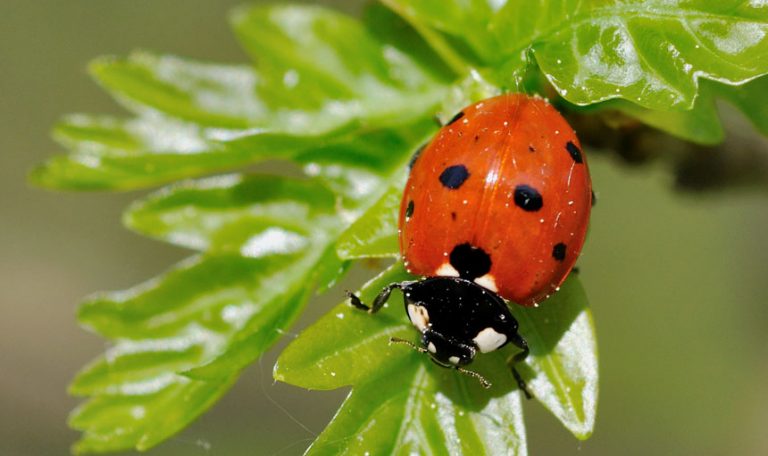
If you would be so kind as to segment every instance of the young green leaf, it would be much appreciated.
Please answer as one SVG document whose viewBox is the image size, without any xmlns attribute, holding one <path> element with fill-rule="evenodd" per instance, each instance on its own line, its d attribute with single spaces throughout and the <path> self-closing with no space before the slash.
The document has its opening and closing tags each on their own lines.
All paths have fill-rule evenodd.
<svg viewBox="0 0 768 456">
<path fill-rule="evenodd" d="M 372 206 L 353 224 L 342 233 L 337 242 L 336 247 L 339 257 L 345 259 L 354 259 L 372 257 L 396 257 L 398 253 L 398 245 L 397 230 L 402 190 L 398 185 L 389 188 L 379 200 Z"/>
<path fill-rule="evenodd" d="M 172 57 L 139 52 L 126 59 L 99 59 L 92 65 L 92 72 L 115 97 L 140 116 L 131 120 L 79 116 L 66 119 L 56 131 L 57 138 L 72 151 L 67 157 L 55 157 L 32 173 L 32 180 L 41 185 L 69 189 L 135 189 L 223 171 L 269 159 L 296 159 L 298 152 L 313 150 L 300 162 L 312 166 L 307 170 L 332 179 L 339 173 L 325 165 L 329 155 L 315 156 L 323 147 L 344 149 L 349 141 L 386 147 L 384 138 L 364 142 L 350 135 L 365 127 L 364 136 L 396 126 L 403 131 L 435 114 L 447 89 L 447 77 L 432 66 L 424 67 L 418 59 L 426 54 L 425 45 L 410 31 L 403 32 L 416 40 L 412 47 L 386 34 L 403 29 L 403 24 L 388 16 L 389 27 L 370 33 L 352 18 L 308 5 L 242 8 L 233 15 L 234 24 L 246 48 L 257 53 L 259 69 L 253 70 L 243 66 L 215 65 Z M 341 186 L 360 187 L 371 173 L 352 182 L 336 182 Z M 298 34 L 292 27 L 297 24 L 309 27 Z"/>
<path fill-rule="evenodd" d="M 520 392 L 509 389 L 510 385 L 493 384 L 500 390 L 493 394 L 482 388 L 475 380 L 441 368 L 428 361 L 414 357 L 392 370 L 380 372 L 368 382 L 355 387 L 333 420 L 307 451 L 307 455 L 410 454 L 495 455 L 502 454 L 527 455 L 527 449 Z"/>
<path fill-rule="evenodd" d="M 125 214 L 125 223 L 133 229 L 149 236 L 194 249 L 217 253 L 233 253 L 248 257 L 261 257 L 266 255 L 304 253 L 317 241 L 322 242 L 329 230 L 337 229 L 341 222 L 335 215 L 336 197 L 318 182 L 262 175 L 228 175 L 187 182 L 164 189 L 133 205 Z"/>
<path fill-rule="evenodd" d="M 289 126 L 292 130 L 317 128 L 317 125 L 345 123 L 352 119 L 359 119 L 369 125 L 388 126 L 411 122 L 423 116 L 426 111 L 436 109 L 445 91 L 442 79 L 421 67 L 421 63 L 411 57 L 408 49 L 399 47 L 393 42 L 382 42 L 360 23 L 346 16 L 322 8 L 306 6 L 275 6 L 266 7 L 249 7 L 236 10 L 232 17 L 233 26 L 245 48 L 257 61 L 263 78 L 257 86 L 261 96 L 273 106 L 279 106 L 278 114 L 284 112 L 279 124 Z"/>
<path fill-rule="evenodd" d="M 560 24 L 544 23 L 551 11 L 546 8 L 539 9 L 539 29 L 532 48 L 538 62 L 550 81 L 566 99 L 577 104 L 586 104 L 619 96 L 647 108 L 665 110 L 670 108 L 691 109 L 698 91 L 698 78 L 707 78 L 738 85 L 768 72 L 768 36 L 768 13 L 745 2 L 700 0 L 683 4 L 663 2 L 617 2 L 605 5 L 572 2 L 571 17 L 562 16 Z"/>
<path fill-rule="evenodd" d="M 73 393 L 92 397 L 73 415 L 72 426 L 85 431 L 84 439 L 77 447 L 82 451 L 110 451 L 133 448 L 146 449 L 173 435 L 206 410 L 231 384 L 244 364 L 232 364 L 205 381 L 192 380 L 183 375 L 188 371 L 207 364 L 241 347 L 241 343 L 254 333 L 259 333 L 262 342 L 248 347 L 252 361 L 281 335 L 281 330 L 291 324 L 306 300 L 306 290 L 311 290 L 311 276 L 300 286 L 279 288 L 274 285 L 297 277 L 314 266 L 301 257 L 246 258 L 238 256 L 192 258 L 164 275 L 127 291 L 95 296 L 81 307 L 79 318 L 82 323 L 116 342 L 103 357 L 85 368 L 70 386 Z"/>
<path fill-rule="evenodd" d="M 309 454 L 402 454 L 430 452 L 453 454 L 497 454 L 502 453 L 525 454 L 526 448 L 520 397 L 502 354 L 497 353 L 483 357 L 472 365 L 493 383 L 491 391 L 483 389 L 476 380 L 436 366 L 426 357 L 403 346 L 389 343 L 390 336 L 414 340 L 416 333 L 397 300 L 399 294 L 377 314 L 371 315 L 343 303 L 306 330 L 284 350 L 277 363 L 274 375 L 276 379 L 307 388 L 324 390 L 353 384 L 354 390 L 333 421 L 309 450 Z M 387 283 L 411 279 L 398 262 L 364 286 L 359 294 L 368 303 Z"/>
<path fill-rule="evenodd" d="M 127 107 L 140 113 L 148 107 L 183 120 L 213 127 L 242 129 L 269 122 L 269 111 L 255 95 L 253 90 L 258 77 L 253 69 L 244 65 L 224 65 L 198 62 L 173 56 L 157 55 L 147 52 L 135 52 L 126 58 L 100 58 L 91 63 L 90 68 L 92 75 Z"/>
<path fill-rule="evenodd" d="M 134 448 L 140 451 L 148 450 L 184 428 L 216 402 L 231 386 L 235 377 L 226 378 L 213 382 L 194 381 L 187 378 L 169 373 L 164 377 L 150 381 L 133 389 L 119 390 L 93 397 L 73 411 L 68 422 L 72 428 L 83 431 L 83 436 L 73 447 L 74 453 L 99 453 L 119 451 Z"/>
<path fill-rule="evenodd" d="M 310 389 L 331 389 L 359 383 L 381 371 L 400 363 L 411 354 L 406 348 L 389 344 L 389 337 L 407 338 L 413 334 L 412 327 L 404 317 L 402 309 L 393 296 L 392 302 L 388 304 L 378 313 L 373 316 L 354 308 L 346 302 L 339 305 L 308 328 L 281 353 L 274 370 L 274 379 Z M 413 279 L 398 262 L 364 285 L 359 295 L 366 302 L 371 302 L 378 292 L 388 283 Z"/>
<path fill-rule="evenodd" d="M 657 1 L 620 1 L 510 2 L 502 3 L 480 0 L 467 2 L 458 0 L 415 2 L 408 0 L 384 0 L 418 28 L 435 29 L 470 47 L 482 60 L 481 66 L 489 69 L 503 85 L 516 88 L 528 63 L 528 51 L 533 56 L 548 79 L 563 97 L 575 104 L 586 105 L 613 98 L 623 98 L 646 108 L 663 111 L 692 108 L 698 91 L 698 79 L 707 78 L 733 84 L 741 84 L 768 72 L 768 11 L 757 4 L 738 1 L 697 0 L 684 3 Z"/>
<path fill-rule="evenodd" d="M 693 109 L 684 111 L 663 111 L 646 109 L 625 100 L 613 100 L 603 103 L 603 107 L 616 109 L 627 115 L 655 128 L 689 141 L 705 145 L 713 145 L 722 142 L 725 137 L 725 132 L 722 126 L 713 97 L 705 85 L 700 92 Z"/>
<path fill-rule="evenodd" d="M 397 292 L 379 313 L 371 315 L 343 303 L 306 330 L 283 351 L 275 367 L 275 379 L 311 389 L 328 389 L 354 385 L 353 392 L 331 425 L 312 447 L 312 451 L 345 452 L 352 454 L 367 447 L 351 438 L 358 432 L 365 432 L 368 423 L 381 414 L 395 414 L 397 428 L 420 427 L 413 416 L 401 416 L 404 408 L 420 408 L 423 397 L 447 394 L 460 409 L 463 402 L 450 393 L 457 384 L 463 392 L 477 390 L 476 399 L 518 401 L 518 393 L 505 359 L 512 353 L 511 348 L 478 357 L 471 367 L 490 379 L 494 386 L 484 394 L 475 380 L 462 377 L 457 371 L 439 368 L 423 370 L 424 363 L 411 364 L 406 360 L 413 358 L 427 361 L 426 357 L 399 345 L 387 344 L 390 336 L 414 340 L 416 332 L 408 322 Z M 535 397 L 578 437 L 584 439 L 590 435 L 594 425 L 598 380 L 595 334 L 585 296 L 576 276 L 571 276 L 561 290 L 539 308 L 529 309 L 513 306 L 513 312 L 519 320 L 522 334 L 527 337 L 531 348 L 531 356 L 519 367 Z M 364 286 L 359 295 L 364 302 L 370 302 L 386 284 L 411 279 L 399 262 Z M 411 447 L 394 438 L 398 433 L 390 433 L 376 441 L 372 453 L 405 451 Z M 395 375 L 404 375 L 405 380 L 398 394 L 378 395 L 376 400 L 369 396 Z M 407 390 L 409 375 L 419 376 L 417 391 Z M 421 435 L 424 440 L 415 448 L 428 448 L 437 443 Z M 523 427 L 515 427 L 514 436 L 524 436 Z M 473 450 L 482 452 L 487 443 L 477 443 Z M 455 424 L 441 423 L 448 429 Z M 376 423 L 387 424 L 382 417 Z M 456 451 L 471 453 L 467 448 Z M 451 441 L 442 436 L 440 442 Z M 500 420 L 499 425 L 512 423 Z"/>
<path fill-rule="evenodd" d="M 598 388 L 597 347 L 594 326 L 585 293 L 576 274 L 571 274 L 559 291 L 537 308 L 524 308 L 512 305 L 513 315 L 518 319 L 521 334 L 526 338 L 531 349 L 530 355 L 519 369 L 524 377 L 528 379 L 528 387 L 538 401 L 547 408 L 579 439 L 587 439 L 593 431 L 596 412 Z"/>
<path fill-rule="evenodd" d="M 758 131 L 768 137 L 768 106 L 764 103 L 765 95 L 768 91 L 768 77 L 762 77 L 740 86 L 730 86 L 712 83 L 712 89 L 717 95 L 726 100 L 741 110 L 753 124 Z"/>
<path fill-rule="evenodd" d="M 66 156 L 56 156 L 34 170 L 30 178 L 37 184 L 55 188 L 82 190 L 126 190 L 155 186 L 180 179 L 215 173 L 270 159 L 289 159 L 302 150 L 322 144 L 342 140 L 333 138 L 339 132 L 332 132 L 325 136 L 299 136 L 267 132 L 253 132 L 248 135 L 247 147 L 242 147 L 243 136 L 222 135 L 221 130 L 201 127 L 148 111 L 140 117 L 129 120 L 81 115 L 67 117 L 54 130 L 55 138 L 72 152 Z"/>
</svg>

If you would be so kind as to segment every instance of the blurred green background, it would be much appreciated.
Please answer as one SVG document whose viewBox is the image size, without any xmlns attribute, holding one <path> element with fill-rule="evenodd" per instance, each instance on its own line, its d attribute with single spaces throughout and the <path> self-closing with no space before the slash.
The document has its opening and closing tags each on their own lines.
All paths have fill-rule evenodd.
<svg viewBox="0 0 768 456">
<path fill-rule="evenodd" d="M 595 436 L 583 443 L 575 440 L 535 402 L 526 403 L 529 448 L 532 455 L 768 454 L 768 315 L 766 277 L 768 270 L 768 199 L 764 193 L 728 192 L 704 195 L 682 195 L 671 190 L 672 179 L 661 165 L 631 168 L 595 153 L 590 156 L 597 196 L 589 243 L 579 264 L 595 315 L 599 339 L 601 387 Z M 246 61 L 226 23 L 226 10 L 241 2 L 190 0 L 1 0 L 0 5 L 0 204 L 0 282 L 0 455 L 63 455 L 78 435 L 66 427 L 66 415 L 77 402 L 66 395 L 66 385 L 80 367 L 103 350 L 104 341 L 77 327 L 74 314 L 78 300 L 91 291 L 129 287 L 158 273 L 186 255 L 184 251 L 131 234 L 120 225 L 120 212 L 136 194 L 58 194 L 27 187 L 24 173 L 59 148 L 48 138 L 51 126 L 61 115 L 71 112 L 120 113 L 116 105 L 87 76 L 85 69 L 90 58 L 141 48 L 224 62 Z M 248 368 L 232 392 L 190 428 L 149 454 L 163 455 L 300 454 L 330 418 L 346 392 L 307 392 L 271 381 L 271 366 L 283 342 L 257 365 Z M 296 332 L 343 296 L 338 288 L 312 306 Z M 353 288 L 375 271 L 359 268 L 345 283 Z M 321 2 L 356 14 L 359 2 Z M 741 119 L 730 119 L 740 129 Z"/>
</svg>

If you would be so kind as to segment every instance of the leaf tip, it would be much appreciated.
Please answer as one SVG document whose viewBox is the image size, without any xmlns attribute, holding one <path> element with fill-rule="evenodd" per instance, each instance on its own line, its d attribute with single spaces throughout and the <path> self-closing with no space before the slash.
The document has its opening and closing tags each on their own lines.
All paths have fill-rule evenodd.
<svg viewBox="0 0 768 456">
<path fill-rule="evenodd" d="M 50 188 L 52 183 L 50 178 L 49 169 L 49 161 L 44 162 L 44 163 L 37 165 L 28 171 L 26 178 L 28 184 L 34 186 L 42 188 Z"/>
<path fill-rule="evenodd" d="M 94 78 L 98 80 L 103 73 L 112 65 L 116 63 L 120 58 L 116 56 L 108 55 L 106 56 L 100 56 L 93 59 L 88 63 L 87 68 L 88 73 Z"/>
</svg>

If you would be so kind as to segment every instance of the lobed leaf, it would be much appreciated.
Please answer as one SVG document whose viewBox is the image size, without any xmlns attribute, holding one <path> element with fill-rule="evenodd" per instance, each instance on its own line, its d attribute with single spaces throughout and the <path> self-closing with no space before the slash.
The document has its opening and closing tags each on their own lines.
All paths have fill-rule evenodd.
<svg viewBox="0 0 768 456">
<path fill-rule="evenodd" d="M 170 374 L 157 382 L 149 382 L 138 389 L 117 392 L 93 397 L 72 412 L 69 423 L 72 428 L 83 431 L 83 436 L 73 447 L 74 453 L 98 453 L 118 451 L 133 448 L 142 451 L 149 449 L 181 430 L 216 402 L 232 386 L 235 376 L 214 382 L 195 381 L 178 375 Z"/>
<path fill-rule="evenodd" d="M 424 67 L 410 55 L 408 48 L 398 46 L 394 40 L 380 41 L 378 36 L 372 35 L 361 23 L 343 15 L 318 7 L 290 5 L 275 5 L 266 7 L 247 7 L 236 10 L 232 16 L 232 24 L 245 49 L 254 57 L 263 76 L 263 82 L 257 85 L 258 94 L 270 101 L 272 107 L 278 107 L 276 123 L 295 131 L 308 128 L 317 129 L 321 125 L 343 124 L 353 119 L 359 119 L 367 124 L 388 126 L 411 122 L 436 109 L 445 90 L 443 79 Z"/>
<path fill-rule="evenodd" d="M 624 100 L 613 100 L 599 104 L 587 109 L 616 109 L 649 125 L 673 135 L 692 142 L 707 145 L 720 144 L 725 138 L 725 132 L 721 123 L 717 100 L 724 100 L 732 104 L 746 116 L 760 133 L 768 136 L 768 112 L 760 101 L 768 89 L 768 77 L 761 77 L 742 85 L 733 86 L 713 81 L 703 81 L 695 104 L 691 110 L 683 111 L 662 111 L 646 109 Z"/>
<path fill-rule="evenodd" d="M 182 429 L 217 400 L 229 387 L 237 376 L 238 370 L 220 371 L 220 376 L 212 381 L 194 381 L 182 375 L 185 371 L 204 364 L 227 352 L 239 335 L 258 320 L 265 337 L 277 338 L 281 327 L 285 326 L 285 315 L 295 315 L 298 302 L 283 299 L 285 293 L 275 292 L 267 280 L 281 278 L 293 264 L 289 259 L 270 260 L 235 257 L 192 258 L 165 275 L 125 292 L 106 294 L 95 297 L 83 305 L 79 315 L 81 322 L 115 341 L 114 346 L 80 373 L 70 387 L 73 394 L 91 396 L 72 416 L 72 426 L 86 432 L 76 449 L 83 452 L 112 451 L 131 448 L 148 449 Z"/>
<path fill-rule="evenodd" d="M 644 108 L 661 111 L 692 109 L 698 93 L 700 79 L 710 79 L 733 85 L 743 84 L 768 72 L 768 11 L 761 3 L 737 1 L 695 0 L 686 2 L 640 1 L 569 0 L 560 2 L 498 2 L 487 0 L 458 0 L 436 1 L 384 0 L 386 4 L 405 17 L 429 38 L 441 33 L 435 44 L 448 61 L 463 57 L 467 47 L 478 59 L 476 66 L 486 69 L 500 85 L 519 89 L 532 57 L 562 97 L 574 104 L 587 105 L 614 98 L 623 98 Z"/>
<path fill-rule="evenodd" d="M 415 358 L 393 370 L 382 372 L 367 383 L 355 387 L 331 423 L 310 447 L 306 454 L 317 455 L 394 454 L 398 455 L 421 454 L 486 455 L 508 454 L 527 455 L 527 447 L 522 416 L 521 395 L 516 391 L 491 395 L 473 380 L 442 369 L 429 362 Z"/>
<path fill-rule="evenodd" d="M 310 449 L 310 454 L 356 454 L 361 451 L 388 454 L 419 452 L 489 454 L 508 453 L 512 448 L 524 455 L 525 445 L 518 391 L 506 364 L 511 348 L 479 357 L 471 366 L 494 383 L 490 390 L 483 390 L 475 380 L 464 377 L 455 371 L 434 366 L 426 357 L 401 346 L 387 344 L 390 337 L 414 339 L 415 333 L 398 301 L 400 294 L 396 293 L 378 314 L 371 315 L 342 303 L 307 329 L 283 351 L 275 367 L 274 379 L 311 389 L 327 389 L 353 385 L 353 392 L 333 421 Z M 515 305 L 513 312 L 520 322 L 522 332 L 532 347 L 531 355 L 520 370 L 537 400 L 541 402 L 579 438 L 587 438 L 593 429 L 597 394 L 597 358 L 594 331 L 584 293 L 576 277 L 572 275 L 557 294 L 538 309 L 523 309 Z M 359 295 L 364 302 L 371 302 L 384 285 L 410 278 L 399 262 L 364 286 Z M 489 420 L 487 416 L 505 416 L 504 420 Z M 483 435 L 495 436 L 496 446 Z M 470 417 L 459 421 L 454 413 Z M 442 405 L 448 410 L 433 412 Z M 485 407 L 494 407 L 493 415 Z"/>
<path fill-rule="evenodd" d="M 491 395 L 476 382 L 453 371 L 435 366 L 426 358 L 404 347 L 389 344 L 389 337 L 414 338 L 414 330 L 406 318 L 402 307 L 391 302 L 374 316 L 353 308 L 347 303 L 341 304 L 305 331 L 283 351 L 275 367 L 275 379 L 314 389 L 329 389 L 354 384 L 354 390 L 334 419 L 309 450 L 308 454 L 359 454 L 367 451 L 373 454 L 408 454 L 428 452 L 454 454 L 495 454 L 504 453 L 525 454 L 525 439 L 520 396 L 502 357 L 498 353 L 479 361 L 477 366 L 495 385 Z M 362 300 L 370 302 L 383 286 L 394 281 L 413 278 L 397 263 L 365 285 L 360 293 Z"/>
<path fill-rule="evenodd" d="M 69 116 L 57 126 L 54 132 L 56 139 L 71 151 L 68 155 L 54 157 L 33 171 L 30 178 L 37 184 L 50 187 L 80 190 L 127 190 L 154 186 L 180 179 L 215 173 L 270 159 L 289 159 L 299 151 L 329 141 L 336 133 L 324 137 L 308 136 L 300 137 L 262 131 L 248 134 L 248 148 L 240 146 L 241 136 L 224 135 L 218 130 L 206 128 L 147 111 L 143 116 L 127 120 L 83 115 Z"/>
</svg>

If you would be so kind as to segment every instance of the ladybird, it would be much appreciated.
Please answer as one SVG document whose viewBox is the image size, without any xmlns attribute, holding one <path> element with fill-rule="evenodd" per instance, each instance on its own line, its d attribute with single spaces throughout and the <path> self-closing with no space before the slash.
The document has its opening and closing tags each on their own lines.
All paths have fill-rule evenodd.
<svg viewBox="0 0 768 456">
<path fill-rule="evenodd" d="M 478 374 L 463 368 L 479 353 L 491 352 L 511 343 L 522 350 L 510 360 L 512 372 L 521 390 L 529 397 L 525 383 L 513 365 L 528 356 L 528 344 L 518 333 L 518 323 L 511 314 L 505 300 L 524 306 L 536 306 L 558 290 L 576 262 L 585 240 L 593 196 L 587 162 L 576 135 L 565 119 L 545 99 L 519 94 L 507 94 L 481 101 L 464 109 L 451 119 L 412 160 L 410 173 L 402 199 L 399 222 L 400 251 L 407 270 L 423 280 L 390 284 L 379 294 L 370 308 L 349 292 L 352 305 L 373 313 L 381 307 L 395 288 L 402 289 L 407 316 L 421 334 L 421 346 L 414 348 L 430 355 L 435 362 L 478 378 L 486 386 L 490 385 Z"/>
</svg>

